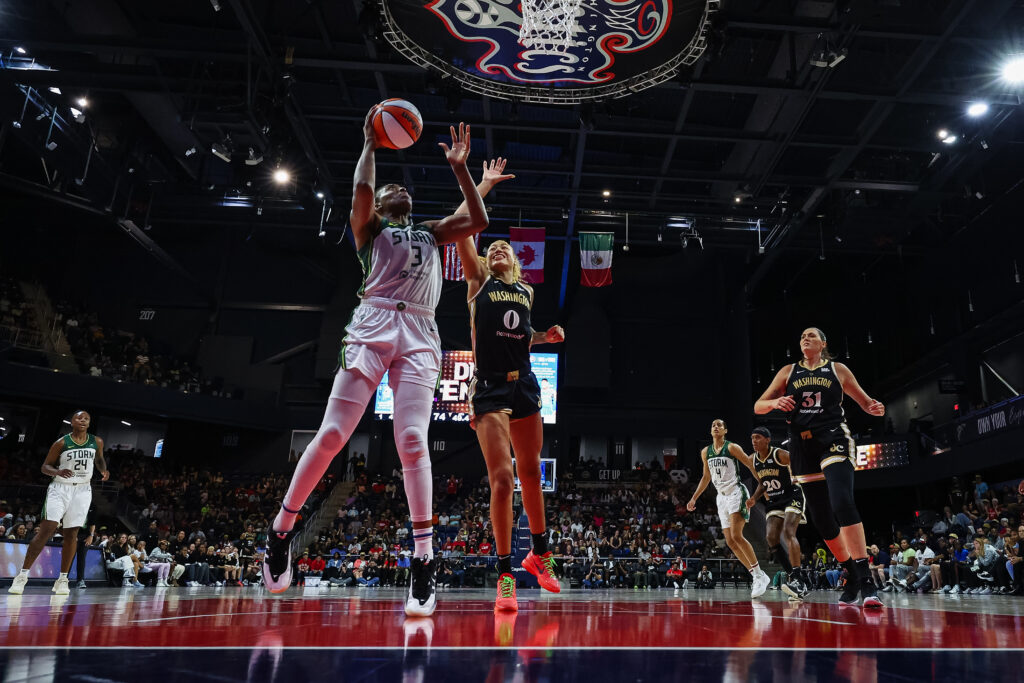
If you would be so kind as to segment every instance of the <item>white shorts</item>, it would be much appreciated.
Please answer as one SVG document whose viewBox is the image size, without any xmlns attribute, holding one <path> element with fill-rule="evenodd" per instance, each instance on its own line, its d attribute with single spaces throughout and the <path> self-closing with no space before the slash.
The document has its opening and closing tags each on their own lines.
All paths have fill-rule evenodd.
<svg viewBox="0 0 1024 683">
<path fill-rule="evenodd" d="M 749 509 L 746 505 L 749 494 L 746 488 L 743 484 L 737 484 L 729 494 L 718 494 L 716 499 L 721 525 L 723 529 L 730 528 L 731 524 L 731 515 L 738 512 L 742 514 L 745 520 L 749 520 Z"/>
<path fill-rule="evenodd" d="M 91 502 L 92 493 L 90 483 L 85 483 L 76 485 L 53 482 L 48 486 L 42 517 L 47 520 L 58 522 L 65 529 L 81 527 L 86 521 Z"/>
<path fill-rule="evenodd" d="M 385 372 L 389 371 L 389 383 L 393 390 L 399 382 L 409 382 L 436 388 L 440 375 L 441 355 L 440 340 L 432 310 L 426 307 L 383 299 L 371 298 L 365 300 L 357 307 L 347 328 L 339 358 L 339 369 L 356 369 L 375 383 L 379 383 Z"/>
</svg>

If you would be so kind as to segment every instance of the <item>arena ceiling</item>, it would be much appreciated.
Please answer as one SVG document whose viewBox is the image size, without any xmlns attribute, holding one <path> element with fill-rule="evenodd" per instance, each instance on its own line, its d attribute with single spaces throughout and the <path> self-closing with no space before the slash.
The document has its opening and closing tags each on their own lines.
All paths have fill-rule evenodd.
<svg viewBox="0 0 1024 683">
<path fill-rule="evenodd" d="M 545 225 L 549 240 L 570 245 L 581 230 L 615 230 L 618 245 L 629 243 L 639 254 L 691 248 L 739 250 L 751 300 L 783 271 L 796 271 L 828 253 L 856 273 L 883 257 L 929 249 L 1017 189 L 1022 157 L 1021 86 L 1008 86 L 999 76 L 1007 55 L 1024 52 L 1024 4 L 1018 0 L 726 0 L 713 17 L 703 57 L 668 80 L 626 97 L 571 105 L 534 104 L 474 94 L 408 60 L 383 39 L 380 9 L 374 0 L 184 0 L 172 3 L 140 3 L 127 0 L 4 1 L 0 3 L 4 128 L 0 180 L 4 185 L 132 219 L 135 226 L 258 225 L 315 239 L 324 217 L 330 235 L 341 231 L 348 211 L 349 181 L 360 151 L 362 120 L 370 105 L 389 97 L 409 98 L 425 116 L 425 133 L 418 144 L 403 152 L 378 152 L 378 178 L 403 182 L 413 190 L 418 214 L 441 216 L 458 202 L 449 170 L 436 146 L 453 121 L 473 124 L 475 158 L 504 155 L 518 178 L 487 198 L 494 226 Z M 574 248 L 562 250 L 561 307 Z M 269 178 L 277 165 L 290 170 L 294 180 L 280 187 Z M 966 108 L 977 101 L 989 105 L 986 114 L 972 118 Z M 70 111 L 84 97 L 80 124 Z"/>
</svg>

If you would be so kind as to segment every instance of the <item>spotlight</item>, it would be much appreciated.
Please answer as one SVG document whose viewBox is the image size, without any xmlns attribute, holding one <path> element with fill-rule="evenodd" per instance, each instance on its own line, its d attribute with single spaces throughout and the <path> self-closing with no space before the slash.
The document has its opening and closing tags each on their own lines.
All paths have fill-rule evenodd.
<svg viewBox="0 0 1024 683">
<path fill-rule="evenodd" d="M 937 137 L 941 140 L 949 136 L 949 131 L 945 129 L 940 129 L 937 133 Z"/>
<path fill-rule="evenodd" d="M 623 250 L 624 252 L 628 252 L 630 249 L 630 247 L 628 243 L 627 243 L 623 245 Z"/>
<path fill-rule="evenodd" d="M 740 196 L 735 196 L 734 198 L 734 202 L 737 203 L 741 203 L 742 199 Z"/>
<path fill-rule="evenodd" d="M 1024 83 L 1024 55 L 1016 55 L 1008 60 L 1004 65 L 1002 71 L 1002 76 L 1005 81 L 1012 84 L 1019 84 Z"/>
<path fill-rule="evenodd" d="M 602 192 L 602 196 L 606 198 L 611 196 L 611 191 L 609 190 L 603 190 Z"/>
<path fill-rule="evenodd" d="M 216 142 L 211 145 L 211 152 L 223 161 L 230 163 L 231 157 L 230 138 L 227 136 L 223 142 Z"/>
<path fill-rule="evenodd" d="M 76 100 L 76 104 L 77 104 L 79 108 L 84 109 L 88 107 L 89 103 L 88 99 L 84 97 L 81 97 Z"/>
<path fill-rule="evenodd" d="M 967 109 L 967 114 L 972 117 L 976 118 L 985 115 L 989 110 L 989 104 L 982 102 L 976 102 L 969 105 Z"/>
<path fill-rule="evenodd" d="M 323 200 L 325 198 L 325 194 L 321 191 L 317 191 L 315 195 L 317 199 Z"/>
<path fill-rule="evenodd" d="M 194 146 L 185 150 L 185 153 L 184 153 L 186 157 L 190 157 L 196 153 L 196 149 Z"/>
<path fill-rule="evenodd" d="M 951 145 L 955 143 L 958 139 L 956 135 L 950 135 L 942 139 L 943 144 Z"/>
<path fill-rule="evenodd" d="M 20 46 L 18 46 L 14 48 L 16 52 L 23 55 L 26 54 L 26 49 Z"/>
<path fill-rule="evenodd" d="M 288 183 L 291 179 L 290 173 L 286 170 L 282 168 L 277 168 L 273 174 L 273 179 L 276 183 L 280 184 L 284 184 Z"/>
<path fill-rule="evenodd" d="M 53 86 L 52 86 L 48 88 L 49 92 L 50 92 L 57 95 L 62 95 L 62 92 L 59 87 Z"/>
<path fill-rule="evenodd" d="M 248 152 L 248 156 L 245 161 L 245 164 L 249 166 L 255 166 L 259 164 L 263 161 L 263 156 L 261 152 L 257 152 L 253 147 L 249 147 Z"/>
</svg>

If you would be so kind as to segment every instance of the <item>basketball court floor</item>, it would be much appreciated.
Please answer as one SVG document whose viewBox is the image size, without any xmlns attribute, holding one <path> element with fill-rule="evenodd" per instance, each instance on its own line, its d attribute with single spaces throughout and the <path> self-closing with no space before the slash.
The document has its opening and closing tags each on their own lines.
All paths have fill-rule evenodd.
<svg viewBox="0 0 1024 683">
<path fill-rule="evenodd" d="M 1024 676 L 1024 599 L 998 596 L 885 595 L 886 608 L 874 611 L 837 606 L 834 592 L 814 592 L 805 603 L 790 604 L 781 592 L 771 591 L 754 603 L 745 589 L 572 591 L 557 595 L 521 590 L 517 615 L 494 615 L 492 592 L 473 589 L 442 590 L 434 617 L 408 620 L 402 610 L 402 589 L 305 589 L 274 596 L 258 588 L 74 589 L 71 596 L 54 596 L 47 587 L 30 587 L 23 596 L 5 595 L 0 611 L 0 664 L 5 682 L 62 680 L 433 681 L 707 680 L 736 681 L 840 680 L 861 681 L 912 680 L 1021 680 Z"/>
</svg>

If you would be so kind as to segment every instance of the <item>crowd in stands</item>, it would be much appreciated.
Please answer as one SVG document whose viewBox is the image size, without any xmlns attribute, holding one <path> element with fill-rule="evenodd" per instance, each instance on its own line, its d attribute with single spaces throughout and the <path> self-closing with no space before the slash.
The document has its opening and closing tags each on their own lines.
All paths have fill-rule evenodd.
<svg viewBox="0 0 1024 683">
<path fill-rule="evenodd" d="M 62 326 L 73 356 L 82 374 L 107 378 L 122 382 L 132 382 L 167 388 L 187 393 L 233 398 L 233 393 L 227 390 L 221 378 L 204 378 L 199 368 L 192 365 L 189 361 L 152 347 L 146 337 L 101 324 L 96 314 L 64 301 L 59 301 L 55 304 L 57 321 Z"/>
<path fill-rule="evenodd" d="M 112 568 L 122 569 L 128 583 L 209 585 L 258 583 L 267 526 L 289 483 L 286 474 L 233 477 L 193 467 L 178 468 L 148 457 L 110 457 L 112 478 L 122 483 L 121 495 L 131 504 L 138 535 L 96 533 Z M 570 474 L 559 479 L 558 492 L 547 497 L 549 546 L 558 558 L 558 572 L 570 587 L 588 589 L 712 588 L 725 583 L 749 583 L 749 574 L 726 547 L 712 496 L 703 496 L 694 514 L 684 510 L 694 484 L 672 482 L 668 477 L 627 487 L 579 486 Z M 869 534 L 872 575 L 883 590 L 906 592 L 1022 593 L 1021 541 L 1024 494 L 1007 486 L 991 489 L 979 476 L 971 488 L 952 481 L 944 510 L 922 526 L 907 525 Z M 296 581 L 300 586 L 313 576 L 330 587 L 404 586 L 408 581 L 412 530 L 399 471 L 375 475 L 358 466 L 354 485 L 347 498 L 295 558 Z M 441 558 L 438 583 L 447 587 L 482 586 L 493 573 L 495 547 L 488 516 L 489 492 L 486 476 L 473 482 L 435 474 L 435 553 Z M 822 543 L 804 543 L 804 565 L 813 589 L 839 590 L 847 579 L 845 571 Z M 40 500 L 0 501 L 3 534 L 29 540 L 37 523 Z M 2 469 L 14 477 L 35 476 L 38 469 L 7 457 Z M 304 509 L 315 509 L 333 484 L 327 476 Z"/>
<path fill-rule="evenodd" d="M 10 337 L 4 341 L 13 342 L 14 330 L 25 329 L 29 331 L 37 331 L 33 318 L 29 313 L 29 309 L 18 281 L 9 277 L 0 277 L 0 325 L 12 331 L 6 335 Z"/>
</svg>

